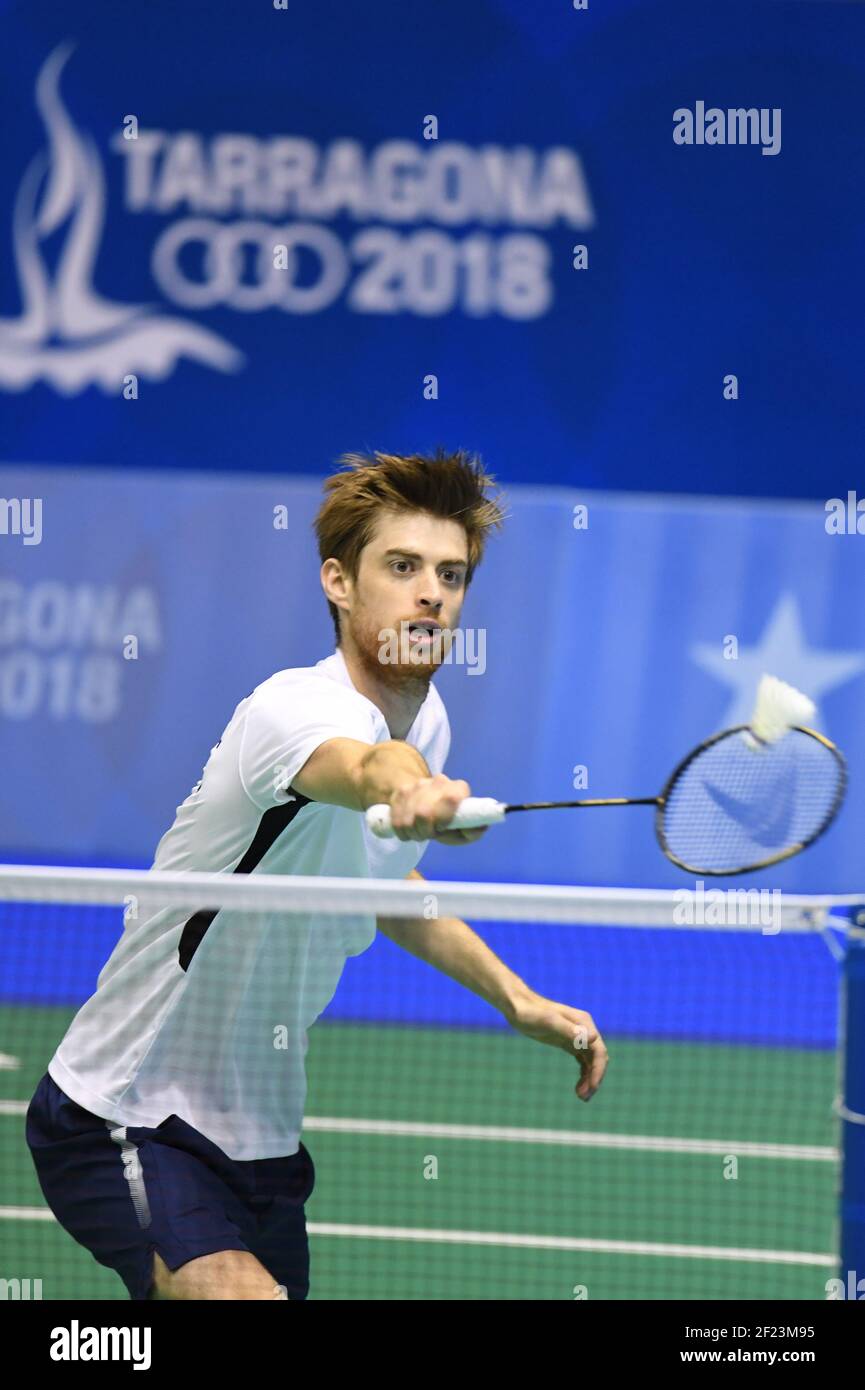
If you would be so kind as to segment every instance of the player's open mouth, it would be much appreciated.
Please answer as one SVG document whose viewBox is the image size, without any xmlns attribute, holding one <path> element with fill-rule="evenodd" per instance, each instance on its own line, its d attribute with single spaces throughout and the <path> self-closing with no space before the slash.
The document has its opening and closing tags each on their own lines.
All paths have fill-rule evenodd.
<svg viewBox="0 0 865 1390">
<path fill-rule="evenodd" d="M 409 627 L 409 639 L 412 644 L 427 644 L 431 643 L 433 636 L 441 630 L 436 624 L 411 624 Z"/>
</svg>

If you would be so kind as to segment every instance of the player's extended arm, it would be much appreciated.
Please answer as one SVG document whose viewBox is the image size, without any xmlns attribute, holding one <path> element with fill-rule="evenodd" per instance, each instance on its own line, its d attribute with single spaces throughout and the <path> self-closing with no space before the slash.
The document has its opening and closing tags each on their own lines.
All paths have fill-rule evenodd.
<svg viewBox="0 0 865 1390">
<path fill-rule="evenodd" d="M 454 979 L 495 1007 L 516 1030 L 536 1040 L 564 1050 L 577 1059 L 582 1074 L 575 1092 L 584 1102 L 592 1098 L 603 1077 L 608 1059 L 607 1050 L 590 1014 L 539 995 L 501 961 L 468 924 L 458 918 L 433 916 L 432 918 L 378 918 L 378 930 L 398 945 Z M 407 878 L 424 880 L 416 869 Z"/>
<path fill-rule="evenodd" d="M 401 840 L 437 840 L 449 844 L 469 843 L 483 834 L 483 830 L 436 831 L 436 827 L 449 821 L 463 798 L 470 794 L 468 783 L 439 774 L 432 776 L 425 760 L 415 747 L 401 740 L 388 740 L 376 745 L 339 737 L 323 741 L 292 780 L 293 789 L 314 800 L 360 811 L 379 803 L 390 804 L 393 828 Z"/>
<path fill-rule="evenodd" d="M 354 810 L 363 811 L 369 806 L 381 802 L 389 804 L 392 793 L 401 787 L 431 775 L 425 760 L 416 748 L 404 741 L 392 740 L 376 744 L 340 737 L 327 740 L 316 749 L 292 781 L 294 789 L 316 801 L 339 805 Z"/>
</svg>

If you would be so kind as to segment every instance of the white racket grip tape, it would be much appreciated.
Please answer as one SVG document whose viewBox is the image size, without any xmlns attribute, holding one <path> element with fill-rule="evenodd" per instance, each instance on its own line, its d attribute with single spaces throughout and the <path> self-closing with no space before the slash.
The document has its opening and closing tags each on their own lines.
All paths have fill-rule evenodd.
<svg viewBox="0 0 865 1390">
<path fill-rule="evenodd" d="M 449 830 L 479 828 L 498 823 L 504 820 L 507 805 L 493 798 L 469 797 L 461 802 L 454 816 L 445 828 Z M 371 832 L 380 838 L 393 838 L 390 805 L 378 804 L 368 808 L 365 813 L 366 823 Z"/>
</svg>

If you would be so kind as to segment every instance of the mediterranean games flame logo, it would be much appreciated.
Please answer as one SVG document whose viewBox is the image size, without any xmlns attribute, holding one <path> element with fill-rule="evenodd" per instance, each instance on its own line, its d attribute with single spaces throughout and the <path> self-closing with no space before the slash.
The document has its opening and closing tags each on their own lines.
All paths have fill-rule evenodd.
<svg viewBox="0 0 865 1390">
<path fill-rule="evenodd" d="M 124 304 L 105 300 L 93 287 L 93 266 L 102 236 L 105 208 L 105 186 L 101 164 L 94 142 L 76 131 L 59 96 L 59 78 L 74 46 L 65 43 L 54 50 L 43 65 L 36 83 L 35 102 L 47 131 L 49 147 L 34 158 L 25 172 L 15 203 L 13 222 L 13 249 L 21 290 L 22 314 L 16 319 L 0 319 L 0 387 L 19 392 L 44 379 L 64 395 L 76 394 L 93 384 L 108 392 L 119 392 L 125 376 L 132 373 L 155 381 L 167 377 L 182 356 L 224 372 L 238 370 L 244 358 L 232 345 L 211 331 L 178 317 L 158 314 L 153 306 Z M 63 244 L 52 279 L 39 245 L 65 225 Z"/>
</svg>

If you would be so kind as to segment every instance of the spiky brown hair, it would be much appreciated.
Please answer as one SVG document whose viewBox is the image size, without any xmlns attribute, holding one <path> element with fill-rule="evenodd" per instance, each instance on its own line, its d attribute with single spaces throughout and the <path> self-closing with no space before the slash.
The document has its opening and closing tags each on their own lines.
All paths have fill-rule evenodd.
<svg viewBox="0 0 865 1390">
<path fill-rule="evenodd" d="M 485 470 L 479 456 L 465 450 L 447 451 L 441 448 L 429 455 L 391 455 L 376 451 L 369 454 L 345 453 L 338 461 L 343 467 L 324 481 L 325 498 L 314 521 L 321 561 L 335 557 L 353 579 L 357 578 L 361 553 L 372 537 L 375 523 L 382 511 L 403 512 L 417 511 L 458 522 L 466 532 L 468 552 L 466 588 L 483 556 L 486 540 L 491 530 L 500 528 L 505 518 L 502 494 L 495 490 L 495 478 Z M 328 601 L 338 646 L 340 642 L 339 612 L 334 603 Z"/>
</svg>

